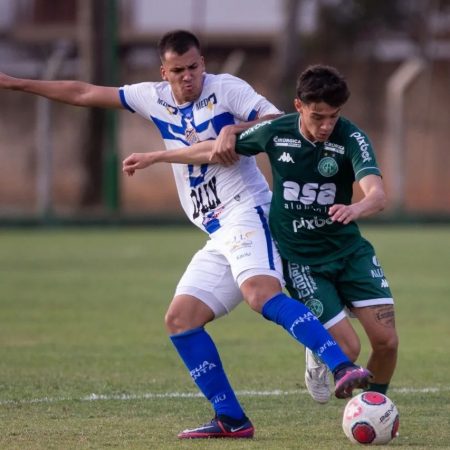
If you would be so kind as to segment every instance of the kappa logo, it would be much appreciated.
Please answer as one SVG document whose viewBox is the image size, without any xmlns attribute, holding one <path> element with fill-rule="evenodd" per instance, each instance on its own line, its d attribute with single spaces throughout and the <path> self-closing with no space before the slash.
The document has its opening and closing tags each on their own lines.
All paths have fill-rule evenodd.
<svg viewBox="0 0 450 450">
<path fill-rule="evenodd" d="M 389 286 L 389 285 L 386 279 L 382 279 L 381 282 L 381 287 L 384 288 L 388 288 Z"/>
<path fill-rule="evenodd" d="M 294 161 L 290 153 L 286 152 L 283 152 L 281 156 L 278 159 L 278 161 L 281 161 L 287 163 L 294 163 Z"/>
</svg>

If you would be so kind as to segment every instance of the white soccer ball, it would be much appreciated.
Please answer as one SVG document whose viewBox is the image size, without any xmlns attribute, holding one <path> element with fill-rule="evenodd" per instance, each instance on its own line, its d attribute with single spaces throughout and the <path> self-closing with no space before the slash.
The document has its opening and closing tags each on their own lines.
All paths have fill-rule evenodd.
<svg viewBox="0 0 450 450">
<path fill-rule="evenodd" d="M 386 444 L 398 435 L 399 423 L 399 414 L 396 406 L 388 397 L 380 393 L 368 391 L 360 394 L 349 400 L 344 410 L 342 426 L 345 434 L 351 442 L 362 444 L 372 444 L 379 445 Z"/>
</svg>

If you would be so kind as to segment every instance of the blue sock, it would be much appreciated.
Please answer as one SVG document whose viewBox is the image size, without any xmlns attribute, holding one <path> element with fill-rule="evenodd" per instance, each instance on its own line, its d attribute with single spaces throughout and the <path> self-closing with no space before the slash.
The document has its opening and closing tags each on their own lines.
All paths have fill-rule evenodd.
<svg viewBox="0 0 450 450">
<path fill-rule="evenodd" d="M 228 380 L 224 370 L 216 347 L 213 341 L 203 327 L 198 328 L 174 335 L 170 337 L 179 354 L 189 371 L 192 378 L 202 392 L 212 405 L 217 415 L 225 415 L 233 419 L 242 419 L 245 415 Z"/>
<path fill-rule="evenodd" d="M 333 372 L 338 366 L 350 364 L 352 363 L 342 351 L 336 342 L 316 317 L 304 304 L 289 297 L 282 292 L 267 301 L 263 307 L 262 313 L 265 318 L 280 325 L 286 330 L 298 341 L 313 351 L 328 367 Z"/>
</svg>

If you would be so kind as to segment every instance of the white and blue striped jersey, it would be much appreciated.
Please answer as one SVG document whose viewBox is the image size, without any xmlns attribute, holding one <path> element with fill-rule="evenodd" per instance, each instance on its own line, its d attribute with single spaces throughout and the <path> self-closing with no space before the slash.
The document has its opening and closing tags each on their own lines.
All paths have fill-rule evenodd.
<svg viewBox="0 0 450 450">
<path fill-rule="evenodd" d="M 277 114 L 281 112 L 262 96 L 256 93 L 248 83 L 236 77 L 226 74 L 214 75 L 205 73 L 202 92 L 197 101 L 182 105 L 177 105 L 168 82 L 147 82 L 123 86 L 120 90 L 120 98 L 123 106 L 132 112 L 136 112 L 156 125 L 164 141 L 167 150 L 186 147 L 198 141 L 215 139 L 223 126 L 248 121 L 269 114 Z M 271 199 L 271 193 L 264 177 L 258 168 L 254 157 L 242 157 L 238 162 L 229 167 L 213 164 L 194 165 L 172 164 L 177 188 L 181 204 L 189 219 L 197 226 L 208 233 L 212 233 L 222 226 L 240 211 L 268 203 Z"/>
</svg>

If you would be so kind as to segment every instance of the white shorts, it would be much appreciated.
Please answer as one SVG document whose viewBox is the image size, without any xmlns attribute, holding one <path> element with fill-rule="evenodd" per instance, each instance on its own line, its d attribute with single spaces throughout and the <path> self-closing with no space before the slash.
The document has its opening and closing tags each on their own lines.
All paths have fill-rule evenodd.
<svg viewBox="0 0 450 450">
<path fill-rule="evenodd" d="M 276 277 L 284 287 L 281 259 L 270 234 L 267 217 L 268 205 L 261 207 L 252 208 L 236 214 L 235 220 L 231 220 L 212 234 L 204 247 L 195 254 L 178 284 L 175 295 L 190 295 L 196 297 L 210 307 L 216 318 L 228 313 L 240 303 L 243 299 L 239 286 L 250 277 L 258 275 L 267 275 Z"/>
</svg>

